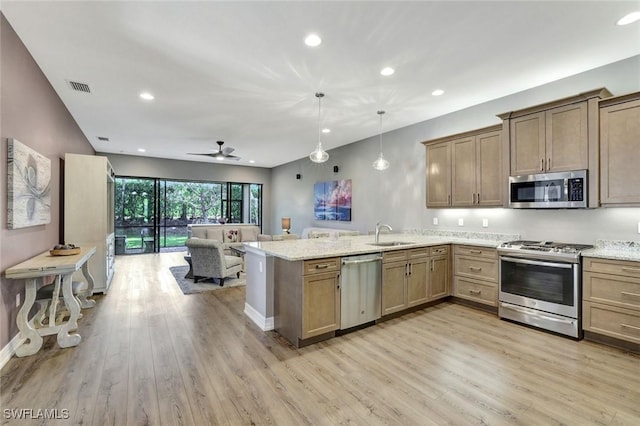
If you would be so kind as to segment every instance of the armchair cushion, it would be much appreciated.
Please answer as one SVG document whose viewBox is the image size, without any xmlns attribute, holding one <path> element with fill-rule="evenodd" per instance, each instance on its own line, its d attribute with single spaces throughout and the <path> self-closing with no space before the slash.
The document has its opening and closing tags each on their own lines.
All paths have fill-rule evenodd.
<svg viewBox="0 0 640 426">
<path fill-rule="evenodd" d="M 222 229 L 206 229 L 206 237 L 207 239 L 216 240 L 222 242 L 223 242 L 223 234 Z"/>
<path fill-rule="evenodd" d="M 257 227 L 255 228 L 242 228 L 240 229 L 241 241 L 245 242 L 246 241 L 257 241 L 258 239 L 258 229 Z"/>
</svg>

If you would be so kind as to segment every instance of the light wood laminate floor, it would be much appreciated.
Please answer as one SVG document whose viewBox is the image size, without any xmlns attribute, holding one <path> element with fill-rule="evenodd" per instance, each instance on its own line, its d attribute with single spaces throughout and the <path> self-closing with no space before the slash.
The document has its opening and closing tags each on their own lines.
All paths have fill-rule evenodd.
<svg viewBox="0 0 640 426">
<path fill-rule="evenodd" d="M 71 419 L 51 424 L 169 425 L 250 424 L 299 425 L 376 424 L 421 425 L 435 424 L 612 425 L 640 425 L 640 356 L 593 343 L 574 341 L 499 320 L 497 316 L 448 302 L 302 349 L 291 348 L 274 332 L 262 332 L 243 315 L 245 292 L 243 287 L 183 296 L 167 267 L 184 263 L 183 252 L 117 257 L 115 277 L 108 296 L 99 296 L 97 308 L 85 310 L 78 328 L 83 340 L 76 348 L 59 349 L 54 336 L 46 337 L 44 349 L 32 357 L 11 359 L 1 371 L 2 423 L 43 424 L 43 420 L 23 421 L 8 420 L 5 409 L 67 409 Z"/>
</svg>

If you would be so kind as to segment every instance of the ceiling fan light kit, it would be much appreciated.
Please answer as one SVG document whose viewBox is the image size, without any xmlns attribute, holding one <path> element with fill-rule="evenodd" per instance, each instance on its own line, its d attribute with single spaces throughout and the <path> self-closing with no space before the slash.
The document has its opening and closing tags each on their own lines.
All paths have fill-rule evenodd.
<svg viewBox="0 0 640 426">
<path fill-rule="evenodd" d="M 321 98 L 324 97 L 324 93 L 318 92 L 314 95 L 318 98 L 318 143 L 315 149 L 309 156 L 310 160 L 315 163 L 322 163 L 326 162 L 329 158 L 329 154 L 323 149 L 321 139 Z"/>
<path fill-rule="evenodd" d="M 208 156 L 213 158 L 219 161 L 230 160 L 238 161 L 241 158 L 231 154 L 235 149 L 231 147 L 222 148 L 224 141 L 217 141 L 218 151 L 213 153 L 190 153 L 190 155 L 199 155 Z"/>
<path fill-rule="evenodd" d="M 389 168 L 390 163 L 384 158 L 382 150 L 382 116 L 386 111 L 380 110 L 376 112 L 379 116 L 379 138 L 380 150 L 378 158 L 371 164 L 375 170 L 381 171 L 385 170 Z"/>
</svg>

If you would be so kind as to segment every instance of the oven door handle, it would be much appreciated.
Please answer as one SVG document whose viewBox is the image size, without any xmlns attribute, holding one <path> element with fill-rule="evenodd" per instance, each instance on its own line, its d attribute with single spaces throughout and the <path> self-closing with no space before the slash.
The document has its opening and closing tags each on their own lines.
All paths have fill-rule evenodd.
<svg viewBox="0 0 640 426">
<path fill-rule="evenodd" d="M 504 309 L 509 309 L 519 313 L 537 317 L 546 320 L 563 323 L 574 324 L 575 320 L 571 319 L 565 319 L 553 317 L 541 314 L 539 311 L 525 308 L 517 307 L 510 304 L 506 304 L 501 302 L 501 307 Z"/>
<path fill-rule="evenodd" d="M 504 256 L 500 256 L 500 259 L 509 262 L 525 264 L 541 266 L 555 267 L 557 268 L 572 269 L 574 264 L 560 263 L 549 262 L 543 261 L 539 261 L 524 259 L 510 257 Z"/>
</svg>

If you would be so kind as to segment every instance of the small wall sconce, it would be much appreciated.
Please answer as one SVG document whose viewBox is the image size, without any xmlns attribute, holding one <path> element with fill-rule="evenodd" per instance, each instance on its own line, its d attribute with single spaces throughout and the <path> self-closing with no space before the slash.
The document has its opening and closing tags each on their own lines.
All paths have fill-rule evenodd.
<svg viewBox="0 0 640 426">
<path fill-rule="evenodd" d="M 337 166 L 333 166 L 333 171 L 334 173 L 338 173 L 339 171 L 339 167 Z"/>
<path fill-rule="evenodd" d="M 281 227 L 283 231 L 283 234 L 288 234 L 290 233 L 291 225 L 291 218 L 287 217 L 283 217 L 281 220 Z"/>
</svg>

